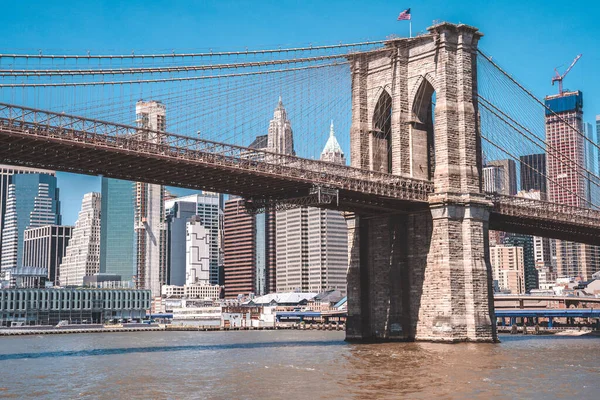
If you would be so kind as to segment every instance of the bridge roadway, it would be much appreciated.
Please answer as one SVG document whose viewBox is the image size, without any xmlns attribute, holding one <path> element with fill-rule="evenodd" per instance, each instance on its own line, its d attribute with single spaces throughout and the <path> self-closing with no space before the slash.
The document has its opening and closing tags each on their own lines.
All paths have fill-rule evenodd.
<svg viewBox="0 0 600 400">
<path fill-rule="evenodd" d="M 0 160 L 4 163 L 136 181 L 228 193 L 267 203 L 271 202 L 316 205 L 367 214 L 396 213 L 428 210 L 428 195 L 434 192 L 432 182 L 285 155 L 178 135 L 36 109 L 0 103 Z M 600 212 L 591 210 L 512 196 L 488 195 L 493 204 L 490 219 L 490 229 L 564 239 L 600 245 Z M 326 204 L 314 193 L 315 186 L 338 190 L 339 197 Z M 150 135 L 158 138 L 155 144 L 141 138 Z"/>
<path fill-rule="evenodd" d="M 580 308 L 574 309 L 546 309 L 524 310 L 499 310 L 495 311 L 496 318 L 531 318 L 535 317 L 540 318 L 600 318 L 600 309 Z"/>
<path fill-rule="evenodd" d="M 120 179 L 228 193 L 256 199 L 294 200 L 308 197 L 316 184 L 339 191 L 339 201 L 334 201 L 328 206 L 342 210 L 379 213 L 401 210 L 427 209 L 427 195 L 433 191 L 432 182 L 396 176 L 318 161 L 231 145 L 107 122 L 0 103 L 0 160 L 5 163 L 92 175 L 102 175 Z M 158 143 L 152 143 L 139 137 L 150 133 L 159 137 Z"/>
<path fill-rule="evenodd" d="M 535 295 L 496 295 L 494 298 L 494 305 L 496 310 L 503 309 L 521 309 L 546 308 L 549 302 L 554 302 L 563 303 L 567 308 L 571 305 L 577 305 L 583 303 L 587 305 L 593 304 L 600 309 L 600 297 L 568 296 Z M 544 307 L 539 303 L 542 303 L 546 301 L 546 306 Z"/>
</svg>

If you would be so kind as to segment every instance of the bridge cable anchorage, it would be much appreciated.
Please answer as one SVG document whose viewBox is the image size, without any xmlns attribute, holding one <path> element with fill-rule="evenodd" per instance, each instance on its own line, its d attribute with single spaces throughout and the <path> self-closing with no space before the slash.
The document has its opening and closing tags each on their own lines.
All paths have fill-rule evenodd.
<svg viewBox="0 0 600 400">
<path fill-rule="evenodd" d="M 151 59 L 192 58 L 211 57 L 251 55 L 281 53 L 313 51 L 353 47 L 367 46 L 384 44 L 389 40 L 378 40 L 376 41 L 369 41 L 353 43 L 303 47 L 254 50 L 213 52 L 189 53 L 177 53 L 145 54 L 98 55 L 84 54 L 86 55 L 70 55 L 66 54 L 62 55 L 42 54 L 19 54 L 15 53 L 11 54 L 6 53 L 0 54 L 0 58 L 11 58 L 15 59 L 19 58 L 28 59 L 122 59 Z"/>
</svg>

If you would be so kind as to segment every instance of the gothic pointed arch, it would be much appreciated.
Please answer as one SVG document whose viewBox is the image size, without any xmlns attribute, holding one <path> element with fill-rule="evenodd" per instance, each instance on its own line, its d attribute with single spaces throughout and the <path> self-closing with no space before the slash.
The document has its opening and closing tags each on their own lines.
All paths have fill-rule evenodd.
<svg viewBox="0 0 600 400">
<path fill-rule="evenodd" d="M 426 77 L 422 77 L 419 85 L 412 102 L 412 123 L 411 136 L 413 152 L 413 176 L 430 180 L 434 178 L 435 166 L 435 88 Z"/>
<path fill-rule="evenodd" d="M 373 140 L 372 165 L 372 169 L 377 171 L 391 173 L 392 169 L 391 144 L 392 110 L 392 97 L 385 88 L 381 93 L 375 106 L 372 118 L 372 134 Z"/>
</svg>

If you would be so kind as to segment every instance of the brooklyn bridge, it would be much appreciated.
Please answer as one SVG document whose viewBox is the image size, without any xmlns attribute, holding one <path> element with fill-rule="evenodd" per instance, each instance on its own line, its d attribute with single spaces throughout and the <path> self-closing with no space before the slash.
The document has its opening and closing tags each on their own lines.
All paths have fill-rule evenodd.
<svg viewBox="0 0 600 400">
<path fill-rule="evenodd" d="M 545 171 L 537 171 L 548 179 L 550 193 L 566 193 L 578 200 L 569 204 L 486 192 L 481 179 L 485 158 L 519 159 L 521 150 L 543 153 L 582 185 L 597 186 L 600 179 L 573 155 L 547 141 L 543 131 L 545 114 L 560 118 L 501 67 L 478 46 L 483 36 L 475 27 L 440 22 L 414 38 L 394 38 L 370 42 L 267 50 L 173 54 L 96 55 L 0 54 L 0 158 L 2 163 L 241 195 L 249 212 L 307 205 L 344 211 L 349 227 L 348 311 L 347 340 L 496 341 L 488 230 L 497 230 L 600 245 L 600 214 L 594 204 Z M 294 110 L 295 132 L 300 132 L 296 156 L 247 147 L 261 127 L 259 120 L 280 94 Z M 350 166 L 314 160 L 319 121 L 336 120 L 342 144 L 349 148 Z M 166 130 L 133 123 L 131 107 L 141 97 L 163 101 L 169 107 L 170 123 Z M 585 141 L 585 136 L 572 121 L 563 121 Z"/>
</svg>

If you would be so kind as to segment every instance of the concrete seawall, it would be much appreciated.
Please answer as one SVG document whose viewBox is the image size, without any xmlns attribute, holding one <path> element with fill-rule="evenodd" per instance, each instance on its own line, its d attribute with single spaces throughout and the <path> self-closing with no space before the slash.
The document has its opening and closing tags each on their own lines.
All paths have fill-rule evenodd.
<svg viewBox="0 0 600 400">
<path fill-rule="evenodd" d="M 247 331 L 270 330 L 313 330 L 342 331 L 345 329 L 345 325 L 327 324 L 292 324 L 288 325 L 284 325 L 264 327 L 231 327 L 209 326 L 196 326 L 166 325 L 143 327 L 106 327 L 84 328 L 62 328 L 49 327 L 23 328 L 12 328 L 0 329 L 0 336 L 44 335 L 59 334 L 109 333 L 135 332 L 172 331 Z"/>
</svg>

